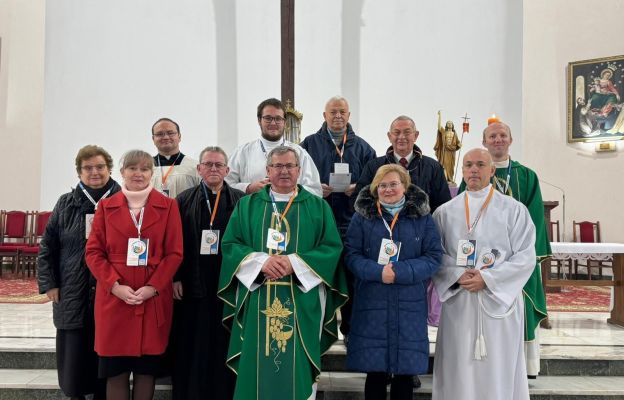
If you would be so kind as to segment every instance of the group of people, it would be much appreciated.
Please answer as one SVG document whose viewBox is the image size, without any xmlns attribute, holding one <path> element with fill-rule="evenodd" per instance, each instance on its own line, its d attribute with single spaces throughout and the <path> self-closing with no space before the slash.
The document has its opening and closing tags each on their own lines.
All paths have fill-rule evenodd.
<svg viewBox="0 0 624 400">
<path fill-rule="evenodd" d="M 125 153 L 120 164 L 122 183 L 111 179 L 113 160 L 107 151 L 93 144 L 81 148 L 76 158 L 77 188 L 59 198 L 42 241 L 39 259 L 39 287 L 53 302 L 59 384 L 65 395 L 77 399 L 94 392 L 94 399 L 129 399 L 132 374 L 132 399 L 152 399 L 156 377 L 171 374 L 174 399 L 303 399 L 314 398 L 321 370 L 321 357 L 338 338 L 338 322 L 347 347 L 347 368 L 366 373 L 365 399 L 385 399 L 389 383 L 392 399 L 412 399 L 413 388 L 421 385 L 418 376 L 429 370 L 428 311 L 428 285 L 432 279 L 443 303 L 434 364 L 433 399 L 528 399 L 527 376 L 539 372 L 525 365 L 525 351 L 539 367 L 539 344 L 522 348 L 525 340 L 536 343 L 536 326 L 546 313 L 536 261 L 550 251 L 539 242 L 546 236 L 543 218 L 536 214 L 542 199 L 534 172 L 509 158 L 511 131 L 503 122 L 490 125 L 484 130 L 483 149 L 468 150 L 462 162 L 463 192 L 452 199 L 443 167 L 414 144 L 419 134 L 413 119 L 401 115 L 391 122 L 387 135 L 391 145 L 382 157 L 351 127 L 348 100 L 337 96 L 326 102 L 323 126 L 299 145 L 284 140 L 285 106 L 277 99 L 265 99 L 256 110 L 261 137 L 237 148 L 230 157 L 217 145 L 201 150 L 198 161 L 180 153 L 181 130 L 177 122 L 164 117 L 152 125 L 152 139 L 159 153 L 155 157 L 139 149 Z"/>
</svg>

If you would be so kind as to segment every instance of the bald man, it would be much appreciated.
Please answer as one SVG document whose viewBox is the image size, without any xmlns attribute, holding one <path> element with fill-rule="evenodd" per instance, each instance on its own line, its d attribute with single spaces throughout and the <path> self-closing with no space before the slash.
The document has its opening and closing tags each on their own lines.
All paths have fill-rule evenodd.
<svg viewBox="0 0 624 400">
<path fill-rule="evenodd" d="M 442 302 L 441 318 L 436 343 L 433 382 L 433 400 L 529 400 L 529 395 L 523 344 L 524 308 L 522 289 L 534 270 L 535 262 L 535 229 L 527 208 L 519 202 L 496 191 L 490 181 L 496 172 L 490 153 L 482 149 L 474 149 L 465 154 L 462 165 L 462 171 L 467 190 L 441 206 L 434 212 L 433 217 L 439 229 L 445 254 L 439 271 L 433 279 Z"/>
</svg>

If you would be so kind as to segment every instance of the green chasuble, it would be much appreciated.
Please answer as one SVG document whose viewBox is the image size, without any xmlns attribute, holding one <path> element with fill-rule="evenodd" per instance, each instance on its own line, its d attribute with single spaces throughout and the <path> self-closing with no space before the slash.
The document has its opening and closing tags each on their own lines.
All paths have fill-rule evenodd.
<svg viewBox="0 0 624 400">
<path fill-rule="evenodd" d="M 225 303 L 223 319 L 226 326 L 232 326 L 227 364 L 238 374 L 234 399 L 308 399 L 312 394 L 312 385 L 318 381 L 321 366 L 320 358 L 337 339 L 336 311 L 347 299 L 346 281 L 343 270 L 336 268 L 342 249 L 342 244 L 331 209 L 324 200 L 309 193 L 301 185 L 280 227 L 273 211 L 269 184 L 262 190 L 241 199 L 232 214 L 222 242 L 223 257 L 218 295 Z M 269 250 L 266 245 L 269 227 L 285 233 L 287 240 L 286 250 L 277 254 L 297 256 L 322 283 L 307 292 L 303 291 L 295 274 L 273 281 L 265 281 L 261 271 L 255 282 L 262 284 L 251 291 L 239 281 L 236 275 L 241 265 L 262 253 L 275 254 L 277 250 Z M 288 202 L 276 202 L 278 212 L 282 215 Z"/>
<path fill-rule="evenodd" d="M 544 207 L 538 178 L 535 172 L 529 168 L 522 165 L 518 162 L 510 159 L 511 167 L 510 181 L 507 185 L 508 168 L 497 168 L 492 183 L 497 190 L 514 198 L 526 206 L 536 229 L 536 238 L 535 247 L 537 258 L 535 269 L 523 289 L 525 308 L 525 341 L 531 341 L 535 339 L 535 330 L 541 321 L 547 317 L 546 299 L 542 285 L 541 270 L 540 262 L 545 258 L 552 255 L 544 214 Z M 459 192 L 465 191 L 465 182 L 461 182 Z"/>
</svg>

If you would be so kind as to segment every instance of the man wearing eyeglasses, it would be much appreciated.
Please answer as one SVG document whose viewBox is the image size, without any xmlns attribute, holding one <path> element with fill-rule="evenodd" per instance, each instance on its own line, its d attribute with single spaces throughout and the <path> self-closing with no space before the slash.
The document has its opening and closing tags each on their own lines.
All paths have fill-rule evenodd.
<svg viewBox="0 0 624 400">
<path fill-rule="evenodd" d="M 155 168 L 151 183 L 159 191 L 168 196 L 173 198 L 183 191 L 198 184 L 200 179 L 196 171 L 197 161 L 191 158 L 186 156 L 180 152 L 179 144 L 181 140 L 181 136 L 179 126 L 176 122 L 168 118 L 161 118 L 155 122 L 152 128 L 152 139 L 159 153 L 154 158 Z"/>
<path fill-rule="evenodd" d="M 396 118 L 391 124 L 387 136 L 391 143 L 385 155 L 368 162 L 361 175 L 355 190 L 355 197 L 363 187 L 371 183 L 378 168 L 383 165 L 394 163 L 400 164 L 409 172 L 412 182 L 428 194 L 431 212 L 435 211 L 438 207 L 451 199 L 450 193 L 442 166 L 433 158 L 423 155 L 421 150 L 415 143 L 418 137 L 419 133 L 414 122 L 410 117 L 402 115 Z"/>
<path fill-rule="evenodd" d="M 265 170 L 270 183 L 257 192 L 241 199 L 233 212 L 223 239 L 223 262 L 219 285 L 219 295 L 225 303 L 224 321 L 232 327 L 228 357 L 228 366 L 238 373 L 234 399 L 302 399 L 315 398 L 316 382 L 320 373 L 320 357 L 337 338 L 336 311 L 347 298 L 343 271 L 336 268 L 342 245 L 329 204 L 297 183 L 300 172 L 300 159 L 296 150 L 288 146 L 279 146 L 269 152 Z"/>
<path fill-rule="evenodd" d="M 310 155 L 300 146 L 285 140 L 284 136 L 286 108 L 280 100 L 273 98 L 262 101 L 257 109 L 257 117 L 261 132 L 261 137 L 238 147 L 231 156 L 230 163 L 230 172 L 225 180 L 231 186 L 249 194 L 257 192 L 269 183 L 265 168 L 267 154 L 273 149 L 279 146 L 287 146 L 295 149 L 301 161 L 299 178 L 298 182 L 310 192 L 318 196 L 322 196 L 322 191 L 318 171 Z"/>
<path fill-rule="evenodd" d="M 173 399 L 232 399 L 235 377 L 231 370 L 225 365 L 229 340 L 229 335 L 222 323 L 223 303 L 217 296 L 217 291 L 222 259 L 221 240 L 236 204 L 244 193 L 227 185 L 223 180 L 229 171 L 226 153 L 218 146 L 208 146 L 201 153 L 197 171 L 202 180 L 200 184 L 181 193 L 176 198 L 180 210 L 184 241 L 184 258 L 174 278 L 173 284 L 175 303 L 171 342 L 174 350 L 174 367 L 172 373 Z"/>
<path fill-rule="evenodd" d="M 344 242 L 347 229 L 354 213 L 354 209 L 350 197 L 353 193 L 365 165 L 370 161 L 376 158 L 375 150 L 361 137 L 356 135 L 349 121 L 350 114 L 348 101 L 344 98 L 339 96 L 334 96 L 327 101 L 323 115 L 325 121 L 317 132 L 306 137 L 301 145 L 310 154 L 320 174 L 323 196 L 332 209 L 341 237 Z M 350 329 L 351 300 L 341 310 L 341 322 L 340 329 L 346 339 Z M 340 175 L 349 179 L 348 183 L 343 181 L 341 186 L 335 186 L 334 182 L 339 182 L 334 178 Z M 352 274 L 345 268 L 349 285 L 349 292 L 352 293 Z"/>
</svg>

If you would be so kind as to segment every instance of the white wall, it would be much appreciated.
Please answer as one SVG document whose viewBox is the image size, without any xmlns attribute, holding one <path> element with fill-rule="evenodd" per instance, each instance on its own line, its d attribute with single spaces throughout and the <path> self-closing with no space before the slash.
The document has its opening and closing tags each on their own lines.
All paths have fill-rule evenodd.
<svg viewBox="0 0 624 400">
<path fill-rule="evenodd" d="M 572 240 L 572 220 L 601 221 L 602 241 L 607 242 L 624 242 L 624 224 L 622 172 L 624 168 L 624 141 L 617 142 L 617 152 L 607 153 L 594 153 L 594 144 L 575 143 L 568 144 L 566 138 L 566 123 L 567 63 L 576 61 L 624 54 L 624 26 L 621 22 L 624 15 L 624 3 L 619 0 L 606 0 L 600 3 L 600 9 L 588 8 L 588 2 L 581 0 L 524 0 L 523 105 L 523 138 L 526 163 L 536 170 L 542 179 L 563 188 L 566 196 L 566 240 Z M 553 218 L 563 221 L 562 193 L 542 183 L 544 199 L 560 201 L 560 206 L 555 209 Z"/>
<path fill-rule="evenodd" d="M 0 66 L 0 140 L 2 151 L 3 166 L 0 175 L 0 208 L 28 210 L 38 208 L 40 194 L 41 142 L 43 99 L 43 69 L 45 5 L 44 0 L 23 1 L 19 0 L 0 0 L 0 36 L 2 43 Z"/>
<path fill-rule="evenodd" d="M 217 143 L 230 152 L 238 144 L 254 139 L 259 135 L 255 114 L 257 104 L 267 97 L 280 97 L 280 33 L 278 1 L 178 0 L 107 1 L 85 0 L 78 2 L 47 1 L 45 98 L 41 205 L 47 208 L 76 181 L 72 163 L 77 149 L 87 143 L 101 144 L 117 159 L 128 148 L 139 147 L 153 152 L 149 129 L 156 118 L 167 115 L 181 123 L 183 152 L 195 156 L 203 146 Z M 351 101 L 353 126 L 382 154 L 389 145 L 385 134 L 392 119 L 401 113 L 414 117 L 421 132 L 418 142 L 428 156 L 433 154 L 438 109 L 442 109 L 444 119 L 453 119 L 459 127 L 461 114 L 470 113 L 473 131 L 466 139 L 466 148 L 480 145 L 480 132 L 488 115 L 495 111 L 514 126 L 521 124 L 522 3 L 478 0 L 466 5 L 448 0 L 429 3 L 403 0 L 392 3 L 379 2 L 320 0 L 296 3 L 296 108 L 304 113 L 303 134 L 315 132 L 321 124 L 324 104 L 328 97 L 341 93 Z"/>
</svg>

